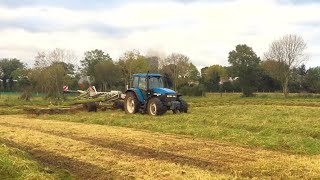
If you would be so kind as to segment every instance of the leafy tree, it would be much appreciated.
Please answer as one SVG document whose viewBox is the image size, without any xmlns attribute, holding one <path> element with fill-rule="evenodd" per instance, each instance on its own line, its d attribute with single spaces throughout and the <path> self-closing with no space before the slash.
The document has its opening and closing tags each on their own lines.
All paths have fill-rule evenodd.
<svg viewBox="0 0 320 180">
<path fill-rule="evenodd" d="M 261 65 L 261 69 L 260 74 L 261 72 L 259 83 L 259 89 L 263 91 L 278 91 L 281 89 L 281 85 L 280 81 L 281 77 L 278 69 L 281 65 L 280 66 L 279 62 L 270 60 L 265 60 L 267 61 L 262 61 Z"/>
<path fill-rule="evenodd" d="M 74 74 L 75 72 L 75 66 L 73 64 L 64 62 L 54 62 L 50 65 L 61 65 L 64 69 L 67 74 Z"/>
<path fill-rule="evenodd" d="M 297 67 L 293 67 L 290 74 L 289 83 L 289 88 L 291 92 L 299 92 L 304 91 L 306 90 L 305 77 L 307 72 L 306 71 L 305 66 L 303 63 L 301 66 Z"/>
<path fill-rule="evenodd" d="M 19 68 L 17 69 L 11 73 L 12 78 L 16 80 L 17 80 L 17 84 L 16 89 L 17 90 L 21 92 L 30 91 L 31 89 L 30 90 L 31 83 L 28 77 L 28 76 L 30 69 L 24 68 Z"/>
<path fill-rule="evenodd" d="M 301 66 L 297 68 L 298 83 L 299 83 L 300 90 L 301 90 L 305 91 L 306 89 L 307 84 L 306 83 L 306 76 L 307 72 L 305 64 L 302 64 Z"/>
<path fill-rule="evenodd" d="M 135 50 L 131 51 L 128 51 L 123 54 L 118 63 L 121 69 L 122 74 L 126 85 L 129 85 L 130 80 L 132 79 L 132 75 L 136 73 L 146 73 L 149 71 L 149 67 L 150 67 L 148 59 L 142 55 L 141 55 L 139 51 Z"/>
<path fill-rule="evenodd" d="M 53 64 L 47 68 L 46 69 L 43 73 L 43 77 L 44 76 L 46 80 L 45 84 L 46 92 L 48 97 L 58 99 L 58 100 L 63 97 L 63 87 L 65 84 L 65 80 L 67 72 L 66 73 L 65 67 L 61 64 Z"/>
<path fill-rule="evenodd" d="M 241 92 L 240 83 L 239 85 L 239 80 L 234 80 L 236 81 L 230 81 L 224 82 L 221 86 L 221 92 Z"/>
<path fill-rule="evenodd" d="M 6 58 L 0 60 L 0 77 L 2 80 L 3 86 L 5 91 L 6 90 L 12 90 L 13 86 L 13 79 L 12 74 L 15 70 L 20 69 L 24 69 L 25 67 L 25 65 L 19 60 L 15 58 L 11 59 Z"/>
<path fill-rule="evenodd" d="M 249 96 L 253 96 L 254 87 L 256 86 L 257 82 L 257 70 L 259 70 L 259 67 L 260 59 L 252 49 L 252 48 L 246 45 L 237 45 L 235 50 L 229 52 L 229 56 L 228 61 L 232 66 L 232 70 L 235 75 L 239 77 L 239 80 L 242 91 L 244 96 L 248 97 Z"/>
<path fill-rule="evenodd" d="M 106 91 L 111 90 L 112 86 L 119 81 L 120 81 L 121 73 L 119 66 L 116 65 L 113 61 L 109 60 L 107 61 L 102 61 L 95 65 L 95 76 L 94 74 L 97 83 L 101 85 L 100 88 L 101 91 Z"/>
<path fill-rule="evenodd" d="M 267 73 L 262 69 L 263 70 L 259 71 L 260 75 L 258 75 L 259 81 L 258 79 L 257 87 L 258 91 L 266 92 L 270 92 L 279 91 L 281 88 L 280 82 L 274 79 Z"/>
<path fill-rule="evenodd" d="M 95 74 L 95 67 L 99 62 L 104 61 L 108 61 L 112 60 L 109 54 L 107 52 L 107 55 L 104 51 L 96 49 L 94 50 L 85 52 L 85 56 L 84 59 L 80 61 L 83 68 L 84 73 L 89 76 L 94 76 Z"/>
<path fill-rule="evenodd" d="M 277 70 L 279 74 L 279 78 L 282 84 L 284 96 L 287 97 L 289 92 L 289 88 L 288 87 L 291 73 L 293 68 L 298 66 L 300 64 L 305 60 L 307 59 L 307 57 L 305 53 L 307 46 L 302 37 L 301 37 L 297 35 L 293 35 L 289 34 L 271 43 L 269 50 L 265 54 L 266 59 L 269 60 L 277 61 L 279 66 L 278 65 Z"/>
<path fill-rule="evenodd" d="M 149 56 L 151 57 L 147 57 L 147 59 L 149 66 L 149 71 L 155 73 L 159 72 L 159 64 L 160 58 L 156 56 Z"/>
<path fill-rule="evenodd" d="M 169 87 L 171 88 L 174 87 L 174 77 L 175 65 L 171 64 L 166 65 L 162 66 L 161 71 L 160 69 L 161 74 L 163 74 L 166 79 L 166 83 L 167 82 Z"/>
<path fill-rule="evenodd" d="M 208 91 L 219 91 L 220 87 L 220 84 L 219 84 L 221 80 L 225 80 L 227 79 L 227 75 L 226 71 L 224 67 L 220 65 L 211 65 L 213 66 L 203 68 L 202 71 L 201 76 L 202 74 L 202 82 L 205 86 Z"/>
<path fill-rule="evenodd" d="M 306 83 L 306 87 L 309 92 L 316 93 L 320 93 L 320 66 L 312 68 L 311 68 L 307 70 L 306 75 L 306 79 L 305 77 Z"/>
<path fill-rule="evenodd" d="M 281 69 L 283 69 L 285 65 L 285 64 L 282 63 L 278 61 L 272 60 L 267 60 L 263 61 L 261 65 L 264 71 L 273 78 L 277 80 L 282 82 L 283 81 L 282 76 L 283 78 L 282 74 Z"/>
<path fill-rule="evenodd" d="M 30 71 L 29 76 L 31 82 L 35 90 L 46 93 L 46 97 L 54 99 L 59 100 L 63 99 L 63 87 L 65 84 L 67 77 L 67 73 L 64 67 L 60 64 L 53 64 L 49 66 L 44 68 L 34 68 Z"/>
<path fill-rule="evenodd" d="M 66 82 L 71 82 L 72 80 L 70 74 L 74 74 L 74 65 L 69 62 L 74 61 L 75 57 L 73 53 L 69 51 L 61 49 L 55 49 L 52 51 L 46 52 L 39 52 L 35 59 L 35 66 L 30 72 L 28 76 L 32 85 L 35 90 L 46 93 L 48 98 L 52 98 L 58 100 L 63 99 L 63 86 L 66 85 Z"/>
</svg>

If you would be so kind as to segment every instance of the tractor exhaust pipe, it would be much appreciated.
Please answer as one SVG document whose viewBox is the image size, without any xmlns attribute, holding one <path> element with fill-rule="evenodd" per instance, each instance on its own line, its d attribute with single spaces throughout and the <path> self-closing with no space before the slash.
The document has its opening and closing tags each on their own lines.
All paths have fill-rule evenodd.
<svg viewBox="0 0 320 180">
<path fill-rule="evenodd" d="M 149 89 L 149 78 L 148 74 L 149 76 L 149 72 L 148 70 L 146 77 L 147 83 L 146 81 L 147 89 L 148 91 Z"/>
</svg>

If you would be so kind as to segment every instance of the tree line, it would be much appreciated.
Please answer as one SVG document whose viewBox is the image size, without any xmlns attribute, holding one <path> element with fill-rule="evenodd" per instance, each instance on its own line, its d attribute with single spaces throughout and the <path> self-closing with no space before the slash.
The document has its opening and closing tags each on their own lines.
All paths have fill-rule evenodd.
<svg viewBox="0 0 320 180">
<path fill-rule="evenodd" d="M 256 91 L 265 92 L 269 92 L 282 91 L 287 98 L 289 92 L 299 92 L 320 93 L 320 67 L 312 67 L 307 69 L 303 63 L 308 57 L 305 51 L 307 46 L 303 39 L 297 35 L 286 35 L 271 43 L 269 48 L 262 58 L 258 57 L 252 48 L 245 44 L 238 44 L 234 50 L 229 51 L 228 61 L 231 66 L 222 66 L 217 64 L 202 68 L 200 72 L 192 62 L 188 56 L 180 53 L 173 53 L 166 57 L 160 57 L 156 55 L 143 55 L 137 50 L 127 51 L 117 60 L 112 59 L 110 55 L 102 50 L 97 49 L 85 52 L 84 57 L 80 61 L 80 68 L 75 65 L 78 60 L 72 51 L 61 49 L 56 49 L 46 52 L 38 52 L 35 58 L 33 67 L 29 68 L 18 59 L 14 58 L 6 58 L 0 59 L 0 76 L 1 80 L 0 87 L 0 91 L 20 91 L 27 96 L 32 92 L 43 92 L 49 97 L 58 99 L 63 98 L 63 86 L 67 85 L 71 89 L 87 88 L 90 85 L 95 85 L 99 91 L 120 90 L 124 90 L 125 85 L 129 85 L 134 73 L 143 73 L 150 72 L 163 74 L 168 87 L 172 88 L 185 95 L 203 95 L 204 92 L 242 92 L 244 96 L 252 96 Z"/>
</svg>

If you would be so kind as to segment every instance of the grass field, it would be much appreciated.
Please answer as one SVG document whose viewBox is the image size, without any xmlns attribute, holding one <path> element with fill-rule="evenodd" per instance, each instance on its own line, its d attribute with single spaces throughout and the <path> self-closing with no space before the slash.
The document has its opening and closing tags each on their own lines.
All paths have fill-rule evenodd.
<svg viewBox="0 0 320 180">
<path fill-rule="evenodd" d="M 186 114 L 175 114 L 169 112 L 163 116 L 157 117 L 142 114 L 128 115 L 119 110 L 93 113 L 83 112 L 68 114 L 42 115 L 6 115 L 0 116 L 0 141 L 8 146 L 2 145 L 0 149 L 4 147 L 25 153 L 15 160 L 24 162 L 25 157 L 36 166 L 31 171 L 44 177 L 56 179 L 64 178 L 89 179 L 215 179 L 245 179 L 249 178 L 266 179 L 320 179 L 320 97 L 292 95 L 286 100 L 279 94 L 261 94 L 253 98 L 241 98 L 239 94 L 209 94 L 205 97 L 185 97 L 190 105 L 190 112 Z M 43 170 L 46 166 L 66 171 L 53 171 L 57 174 L 51 174 Z M 34 106 L 44 106 L 46 102 L 42 102 L 40 98 Z M 9 167 L 20 172 L 19 167 L 14 164 Z M 5 152 L 2 158 L 9 159 Z M 8 109 L 9 114 L 16 114 Z M 2 163 L 0 169 L 5 169 Z"/>
<path fill-rule="evenodd" d="M 32 160 L 29 154 L 21 150 L 6 145 L 0 142 L 0 179 L 23 179 L 27 180 L 40 179 L 70 179 L 72 178 L 70 174 L 64 170 L 54 168 L 46 166 L 42 166 L 38 163 L 36 161 Z"/>
<path fill-rule="evenodd" d="M 296 155 L 279 151 L 272 151 L 227 143 L 197 139 L 191 136 L 185 136 L 144 131 L 127 128 L 58 121 L 45 121 L 37 119 L 31 119 L 24 116 L 3 116 L 0 125 L 1 138 L 7 143 L 31 153 L 38 161 L 47 163 L 54 166 L 68 170 L 76 179 L 192 179 L 246 179 L 250 178 L 269 179 L 315 179 L 320 177 L 320 166 L 319 156 Z"/>
<path fill-rule="evenodd" d="M 68 121 L 125 127 L 148 130 L 160 132 L 189 135 L 197 137 L 225 141 L 252 146 L 303 154 L 320 154 L 320 98 L 308 98 L 295 96 L 286 100 L 279 95 L 263 95 L 253 98 L 241 98 L 239 94 L 233 95 L 227 95 L 211 94 L 206 97 L 198 98 L 186 98 L 190 105 L 190 113 L 186 114 L 175 115 L 170 112 L 160 117 L 153 117 L 146 115 L 139 114 L 133 115 L 127 115 L 121 111 L 112 111 L 93 113 L 82 112 L 78 114 L 54 115 L 46 115 L 40 117 L 46 119 Z"/>
</svg>

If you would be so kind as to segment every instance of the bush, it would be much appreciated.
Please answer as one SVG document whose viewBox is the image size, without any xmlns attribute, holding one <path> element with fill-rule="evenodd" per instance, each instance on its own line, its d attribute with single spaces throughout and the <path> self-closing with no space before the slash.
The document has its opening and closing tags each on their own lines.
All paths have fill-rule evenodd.
<svg viewBox="0 0 320 180">
<path fill-rule="evenodd" d="M 204 89 L 203 85 L 200 85 L 196 86 L 184 86 L 178 89 L 180 90 L 178 90 L 182 95 L 189 96 L 204 96 L 205 94 L 205 87 Z"/>
<path fill-rule="evenodd" d="M 238 81 L 233 81 L 235 82 L 226 81 L 228 82 L 224 82 L 221 87 L 221 90 L 219 91 L 224 92 L 241 92 L 241 90 L 240 85 Z"/>
</svg>

